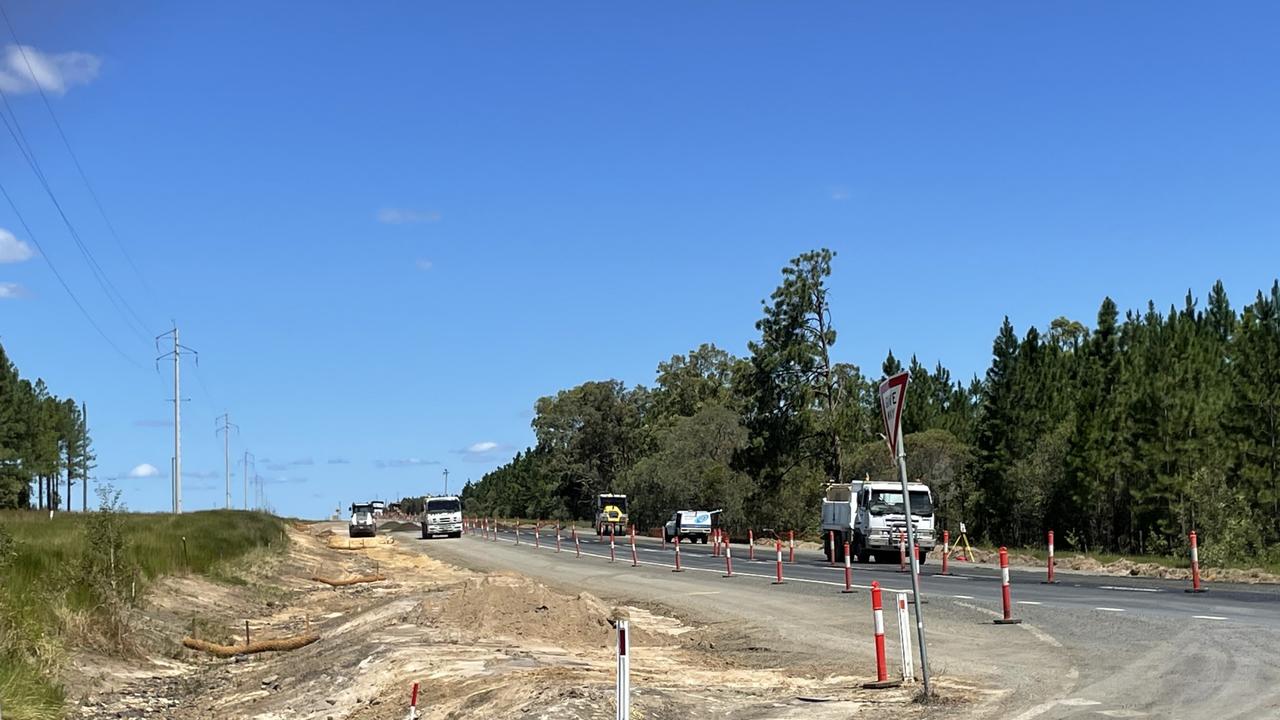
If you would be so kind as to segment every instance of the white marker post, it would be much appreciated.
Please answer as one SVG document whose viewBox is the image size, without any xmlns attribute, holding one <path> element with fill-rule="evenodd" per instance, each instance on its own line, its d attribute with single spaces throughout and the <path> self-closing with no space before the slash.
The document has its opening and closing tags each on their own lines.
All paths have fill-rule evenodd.
<svg viewBox="0 0 1280 720">
<path fill-rule="evenodd" d="M 617 640 L 616 720 L 630 720 L 629 649 L 629 620 L 616 620 Z"/>
<path fill-rule="evenodd" d="M 896 594 L 897 615 L 902 665 L 902 677 L 904 682 L 913 682 L 914 677 L 913 652 L 911 648 L 911 631 L 909 613 L 907 607 L 907 593 L 900 592 Z"/>
<path fill-rule="evenodd" d="M 882 419 L 884 424 L 886 440 L 892 455 L 897 459 L 902 488 L 904 514 L 908 533 L 908 544 L 914 548 L 916 544 L 916 531 L 912 513 L 904 447 L 902 440 L 901 420 L 910 373 L 902 372 L 882 382 L 879 391 Z M 916 621 L 924 695 L 931 696 L 931 685 L 924 623 L 921 608 L 924 603 L 920 591 L 919 564 L 917 555 L 913 552 L 910 559 L 912 567 L 911 575 Z"/>
</svg>

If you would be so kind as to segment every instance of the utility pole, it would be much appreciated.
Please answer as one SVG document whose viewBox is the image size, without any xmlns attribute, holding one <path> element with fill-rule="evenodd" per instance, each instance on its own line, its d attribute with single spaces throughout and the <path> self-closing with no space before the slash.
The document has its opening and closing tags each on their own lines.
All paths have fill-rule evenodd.
<svg viewBox="0 0 1280 720">
<path fill-rule="evenodd" d="M 448 496 L 448 478 L 449 472 L 447 468 L 443 470 L 444 482 L 444 495 Z"/>
<path fill-rule="evenodd" d="M 229 438 L 231 429 L 239 430 L 239 426 L 229 422 L 229 412 L 217 419 L 222 421 L 222 426 L 215 431 L 215 435 L 220 432 L 224 434 L 224 457 L 225 479 L 225 508 L 229 510 L 232 506 L 229 451 Z"/>
<path fill-rule="evenodd" d="M 89 464 L 88 457 L 89 448 L 88 437 L 87 405 L 82 401 L 82 420 L 84 431 L 84 451 L 81 457 L 82 470 L 81 474 L 82 488 L 82 512 L 87 512 L 87 496 Z"/>
<path fill-rule="evenodd" d="M 244 453 L 243 468 L 243 474 L 244 494 L 243 496 L 244 510 L 249 510 L 249 474 L 250 458 L 253 458 L 256 465 L 256 458 L 253 454 L 246 450 Z"/>
<path fill-rule="evenodd" d="M 180 392 L 180 371 L 182 351 L 186 351 L 196 356 L 198 361 L 198 353 L 194 350 L 179 343 L 179 330 L 175 324 L 172 330 L 156 337 L 157 352 L 159 352 L 159 340 L 172 335 L 173 348 L 171 352 L 160 355 L 156 358 L 157 368 L 159 360 L 169 357 L 173 357 L 174 405 L 174 452 L 172 480 L 172 513 L 182 513 L 181 442 L 181 417 L 180 410 L 182 398 Z"/>
</svg>

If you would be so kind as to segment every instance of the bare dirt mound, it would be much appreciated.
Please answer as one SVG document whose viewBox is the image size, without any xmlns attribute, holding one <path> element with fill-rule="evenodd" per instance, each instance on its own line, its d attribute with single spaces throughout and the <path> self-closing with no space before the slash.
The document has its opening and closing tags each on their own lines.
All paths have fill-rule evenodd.
<svg viewBox="0 0 1280 720">
<path fill-rule="evenodd" d="M 478 638 L 505 637 L 552 641 L 567 646 L 611 647 L 614 640 L 611 618 L 614 612 L 611 607 L 589 593 L 581 593 L 575 596 L 560 594 L 525 577 L 499 574 L 468 579 L 441 599 L 431 598 L 422 602 L 416 611 L 416 623 L 420 625 L 443 626 L 462 629 Z M 635 644 L 656 644 L 657 637 L 644 631 L 632 635 Z"/>
</svg>

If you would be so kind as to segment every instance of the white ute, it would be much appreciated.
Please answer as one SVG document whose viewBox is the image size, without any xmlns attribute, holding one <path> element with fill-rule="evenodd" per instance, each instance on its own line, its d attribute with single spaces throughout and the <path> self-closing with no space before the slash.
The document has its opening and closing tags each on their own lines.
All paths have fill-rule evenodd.
<svg viewBox="0 0 1280 720">
<path fill-rule="evenodd" d="M 849 542 L 851 555 L 859 562 L 865 563 L 874 556 L 877 563 L 899 562 L 899 535 L 906 532 L 906 517 L 904 513 L 901 482 L 867 481 L 829 485 L 822 506 L 822 530 L 825 554 L 831 560 L 844 561 L 844 543 Z M 923 483 L 910 483 L 908 487 L 913 523 L 920 552 L 919 560 L 923 564 L 928 553 L 936 546 L 934 509 L 930 488 Z M 831 531 L 834 531 L 835 547 L 831 547 Z"/>
</svg>

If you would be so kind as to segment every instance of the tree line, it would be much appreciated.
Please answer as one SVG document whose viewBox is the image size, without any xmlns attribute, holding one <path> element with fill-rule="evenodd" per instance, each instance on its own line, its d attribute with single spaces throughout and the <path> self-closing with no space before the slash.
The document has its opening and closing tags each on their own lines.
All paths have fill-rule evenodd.
<svg viewBox="0 0 1280 720">
<path fill-rule="evenodd" d="M 1041 543 L 1046 529 L 1055 529 L 1062 545 L 1083 550 L 1158 553 L 1180 551 L 1190 528 L 1199 530 L 1209 559 L 1257 558 L 1280 543 L 1280 282 L 1236 312 L 1219 281 L 1203 306 L 1189 292 L 1181 307 L 1126 312 L 1122 319 L 1113 300 L 1104 298 L 1093 326 L 1064 317 L 1018 333 L 1006 317 L 994 340 L 991 365 L 982 377 L 958 380 L 940 363 L 928 368 L 913 355 L 904 363 L 890 352 L 876 373 L 833 359 L 837 338 L 828 283 L 835 254 L 823 248 L 794 258 L 784 269 L 742 358 L 709 344 L 658 363 L 654 385 L 629 387 L 616 380 L 591 381 L 537 400 L 532 424 L 537 443 L 462 491 L 469 513 L 570 520 L 592 518 L 597 492 L 626 492 L 638 527 L 655 527 L 677 508 L 723 509 L 728 526 L 816 531 L 825 482 L 896 477 L 882 438 L 876 388 L 883 379 L 906 368 L 911 376 L 903 422 L 909 475 L 931 485 L 944 528 L 964 522 L 975 536 L 994 542 L 1022 545 Z"/>
<path fill-rule="evenodd" d="M 70 398 L 59 398 L 51 393 L 42 379 L 31 380 L 23 378 L 0 344 L 0 508 L 72 509 L 73 488 L 80 486 L 83 503 L 87 503 L 87 479 L 94 466 L 94 458 L 83 405 Z"/>
</svg>

